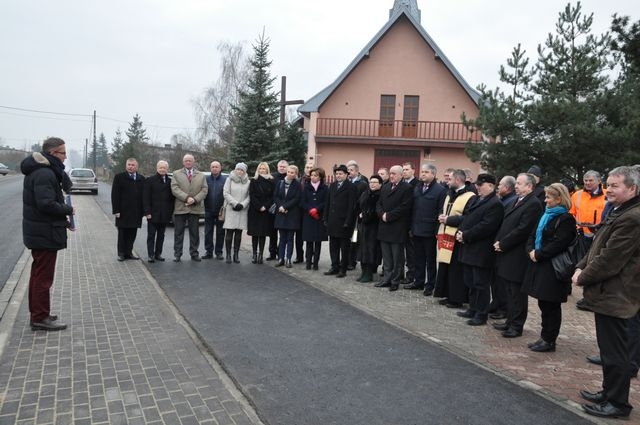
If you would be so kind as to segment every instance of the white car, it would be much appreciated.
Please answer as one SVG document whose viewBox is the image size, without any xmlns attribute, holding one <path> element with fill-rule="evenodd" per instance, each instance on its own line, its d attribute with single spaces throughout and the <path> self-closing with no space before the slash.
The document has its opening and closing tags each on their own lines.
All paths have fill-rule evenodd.
<svg viewBox="0 0 640 425">
<path fill-rule="evenodd" d="M 0 175 L 7 175 L 9 172 L 9 168 L 5 165 L 1 163 L 0 164 Z"/>
<path fill-rule="evenodd" d="M 94 195 L 98 195 L 98 181 L 96 176 L 92 169 L 82 168 L 74 168 L 69 171 L 69 176 L 73 184 L 69 192 L 80 190 L 87 190 L 91 191 Z"/>
</svg>

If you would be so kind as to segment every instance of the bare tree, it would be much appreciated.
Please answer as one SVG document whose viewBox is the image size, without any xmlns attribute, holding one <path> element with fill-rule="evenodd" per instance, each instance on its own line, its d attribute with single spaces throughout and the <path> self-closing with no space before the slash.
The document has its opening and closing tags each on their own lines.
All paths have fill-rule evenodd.
<svg viewBox="0 0 640 425">
<path fill-rule="evenodd" d="M 217 48 L 221 61 L 221 74 L 214 85 L 205 89 L 202 95 L 192 100 L 196 120 L 199 128 L 197 138 L 206 143 L 208 151 L 218 150 L 227 147 L 233 139 L 233 123 L 234 107 L 238 105 L 240 91 L 246 87 L 250 67 L 247 55 L 244 51 L 243 43 L 239 42 L 234 44 L 227 42 L 221 42 Z"/>
</svg>

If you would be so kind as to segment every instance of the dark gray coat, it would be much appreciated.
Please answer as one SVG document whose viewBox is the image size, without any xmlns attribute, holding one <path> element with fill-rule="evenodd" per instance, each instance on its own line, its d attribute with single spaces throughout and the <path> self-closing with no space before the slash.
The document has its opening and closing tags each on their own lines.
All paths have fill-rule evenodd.
<svg viewBox="0 0 640 425">
<path fill-rule="evenodd" d="M 115 220 L 116 227 L 125 228 L 140 228 L 142 224 L 143 210 L 143 190 L 145 177 L 137 172 L 135 180 L 131 179 L 126 171 L 115 175 L 113 180 L 111 193 L 112 211 L 113 214 L 120 213 L 120 217 Z"/>
</svg>

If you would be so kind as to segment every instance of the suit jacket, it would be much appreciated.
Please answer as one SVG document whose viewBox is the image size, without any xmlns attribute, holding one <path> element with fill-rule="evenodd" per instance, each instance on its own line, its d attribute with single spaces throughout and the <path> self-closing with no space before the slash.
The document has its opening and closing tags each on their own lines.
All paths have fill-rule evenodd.
<svg viewBox="0 0 640 425">
<path fill-rule="evenodd" d="M 150 222 L 160 224 L 168 224 L 173 214 L 174 206 L 174 197 L 171 191 L 171 179 L 167 174 L 164 184 L 161 176 L 157 173 L 144 180 L 143 191 L 143 213 L 145 216 L 151 214 Z"/>
<path fill-rule="evenodd" d="M 422 182 L 415 187 L 413 194 L 413 210 L 411 228 L 412 236 L 425 237 L 435 237 L 439 226 L 438 218 L 439 214 L 443 207 L 447 192 L 445 188 L 434 180 L 430 185 L 426 193 L 422 191 L 423 186 Z"/>
<path fill-rule="evenodd" d="M 382 187 L 376 210 L 380 220 L 378 228 L 378 240 L 391 243 L 404 243 L 406 240 L 411 220 L 411 215 L 413 200 L 413 190 L 410 184 L 400 181 L 394 190 L 392 184 L 386 185 Z M 386 223 L 382 218 L 386 212 Z"/>
<path fill-rule="evenodd" d="M 140 228 L 142 223 L 143 211 L 143 189 L 145 177 L 137 173 L 134 181 L 126 171 L 115 175 L 112 185 L 111 198 L 113 214 L 120 213 L 120 217 L 116 219 L 116 227 L 127 228 Z"/>
<path fill-rule="evenodd" d="M 458 229 L 463 235 L 463 243 L 461 244 L 458 258 L 461 263 L 472 266 L 490 268 L 494 267 L 495 263 L 495 251 L 493 247 L 495 236 L 502 222 L 504 213 L 504 209 L 500 201 L 496 195 L 493 193 L 484 198 L 477 196 L 468 202 L 462 217 L 462 221 Z"/>
<path fill-rule="evenodd" d="M 277 229 L 286 229 L 293 230 L 300 229 L 301 225 L 301 215 L 300 200 L 302 190 L 299 181 L 293 180 L 290 184 L 288 189 L 285 194 L 285 179 L 279 182 L 275 188 L 274 191 L 273 199 L 278 208 L 282 206 L 288 212 L 286 213 L 276 212 L 274 226 Z"/>
<path fill-rule="evenodd" d="M 332 237 L 343 238 L 351 238 L 356 218 L 354 213 L 358 197 L 358 191 L 356 186 L 346 179 L 338 190 L 338 182 L 333 182 L 330 186 L 327 194 L 324 212 L 323 219 L 327 226 L 328 235 Z"/>
<path fill-rule="evenodd" d="M 204 174 L 195 169 L 192 169 L 192 179 L 190 183 L 185 168 L 182 168 L 173 172 L 173 177 L 171 183 L 171 189 L 175 199 L 175 204 L 174 212 L 176 215 L 185 214 L 196 214 L 200 215 L 205 213 L 204 200 L 208 192 L 208 186 Z M 191 205 L 186 205 L 185 202 L 188 197 L 193 197 L 196 202 Z"/>
<path fill-rule="evenodd" d="M 496 235 L 496 241 L 500 241 L 501 252 L 496 253 L 496 271 L 497 275 L 510 281 L 522 283 L 529 259 L 526 249 L 526 243 L 529 236 L 536 228 L 543 209 L 538 199 L 533 193 L 528 194 L 516 207 L 517 197 L 506 208 L 502 224 Z"/>
</svg>

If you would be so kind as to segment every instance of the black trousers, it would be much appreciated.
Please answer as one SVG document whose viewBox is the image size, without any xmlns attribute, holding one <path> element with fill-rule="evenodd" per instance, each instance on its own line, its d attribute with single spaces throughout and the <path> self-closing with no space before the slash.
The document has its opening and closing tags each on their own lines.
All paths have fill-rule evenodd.
<svg viewBox="0 0 640 425">
<path fill-rule="evenodd" d="M 464 265 L 463 273 L 465 285 L 469 288 L 469 310 L 475 312 L 475 318 L 483 320 L 487 320 L 490 301 L 490 283 L 492 272 L 492 268 L 479 267 L 467 265 Z"/>
<path fill-rule="evenodd" d="M 404 254 L 404 243 L 393 243 L 382 241 L 380 242 L 383 259 L 383 268 L 384 272 L 383 281 L 396 285 L 401 283 L 405 263 Z"/>
<path fill-rule="evenodd" d="M 270 231 L 269 238 L 269 252 L 270 256 L 274 258 L 278 256 L 278 230 L 274 228 Z"/>
<path fill-rule="evenodd" d="M 512 281 L 496 276 L 496 280 L 500 280 L 499 284 L 505 286 L 507 297 L 507 320 L 506 324 L 517 331 L 521 332 L 528 316 L 528 295 L 521 291 L 522 287 L 521 282 Z"/>
<path fill-rule="evenodd" d="M 302 232 L 301 228 L 296 230 L 295 231 L 295 246 L 296 260 L 298 260 L 302 261 L 304 258 L 304 242 L 302 239 Z"/>
<path fill-rule="evenodd" d="M 433 289 L 436 285 L 437 267 L 436 269 L 437 247 L 437 242 L 435 237 L 424 237 L 414 236 L 413 238 L 415 265 L 415 284 L 421 286 Z"/>
<path fill-rule="evenodd" d="M 224 221 L 219 221 L 217 215 L 208 214 L 205 216 L 204 247 L 207 254 L 211 254 L 222 255 L 225 234 L 225 230 L 223 229 Z M 215 246 L 214 243 L 214 231 L 215 233 Z"/>
<path fill-rule="evenodd" d="M 505 313 L 508 311 L 507 292 L 504 282 L 496 275 L 494 269 L 494 274 L 491 281 L 491 296 L 492 298 L 490 306 L 490 312 L 500 312 Z"/>
<path fill-rule="evenodd" d="M 350 238 L 330 237 L 330 241 L 329 245 L 331 262 L 331 270 L 338 270 L 346 274 L 349 258 Z"/>
<path fill-rule="evenodd" d="M 637 374 L 640 367 L 640 312 L 628 320 L 628 339 L 631 372 L 633 375 Z"/>
<path fill-rule="evenodd" d="M 162 255 L 164 239 L 165 237 L 166 224 L 147 222 L 147 250 L 149 258 L 159 257 Z"/>
<path fill-rule="evenodd" d="M 595 313 L 596 336 L 603 364 L 603 382 L 602 387 L 605 398 L 615 406 L 625 410 L 632 408 L 628 401 L 630 385 L 629 360 L 628 333 L 628 319 L 623 319 L 605 315 L 599 313 Z"/>
<path fill-rule="evenodd" d="M 320 258 L 321 253 L 322 241 L 306 241 L 306 263 L 309 265 L 313 265 L 317 266 Z"/>
<path fill-rule="evenodd" d="M 118 233 L 117 248 L 119 256 L 128 256 L 132 255 L 132 251 L 134 243 L 136 238 L 137 232 L 137 228 L 124 228 L 118 227 Z"/>
<path fill-rule="evenodd" d="M 189 236 L 189 252 L 191 257 L 199 256 L 199 231 L 198 224 L 199 216 L 195 214 L 176 214 L 174 217 L 174 254 L 176 258 L 180 258 L 183 252 L 184 232 L 186 227 L 188 226 Z"/>
<path fill-rule="evenodd" d="M 559 334 L 562 320 L 562 314 L 561 303 L 548 301 L 538 300 L 538 305 L 541 312 L 541 338 L 545 341 L 550 343 L 555 342 Z"/>
</svg>

